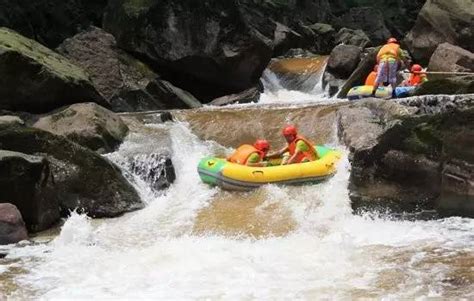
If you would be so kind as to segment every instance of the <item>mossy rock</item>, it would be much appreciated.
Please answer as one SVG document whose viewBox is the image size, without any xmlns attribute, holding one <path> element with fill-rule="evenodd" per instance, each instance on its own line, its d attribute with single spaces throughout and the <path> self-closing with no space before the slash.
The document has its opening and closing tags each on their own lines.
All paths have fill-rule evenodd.
<svg viewBox="0 0 474 301">
<path fill-rule="evenodd" d="M 457 76 L 459 77 L 436 78 L 428 81 L 422 84 L 419 88 L 415 90 L 415 95 L 425 95 L 448 94 L 448 95 L 455 94 L 469 94 L 474 93 L 474 76 Z"/>
<path fill-rule="evenodd" d="M 88 74 L 62 56 L 38 43 L 6 28 L 0 28 L 0 109 L 33 112 L 45 112 L 64 105 L 80 102 L 91 101 L 107 105 L 90 82 Z"/>
</svg>

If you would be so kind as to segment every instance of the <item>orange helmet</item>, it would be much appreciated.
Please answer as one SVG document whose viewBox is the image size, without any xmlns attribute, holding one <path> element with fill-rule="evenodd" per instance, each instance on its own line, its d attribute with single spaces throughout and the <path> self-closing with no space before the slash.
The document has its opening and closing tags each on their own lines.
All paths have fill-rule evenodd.
<svg viewBox="0 0 474 301">
<path fill-rule="evenodd" d="M 387 44 L 394 43 L 398 44 L 399 43 L 397 39 L 392 37 L 388 39 Z"/>
<path fill-rule="evenodd" d="M 295 127 L 291 125 L 289 125 L 284 128 L 282 132 L 284 136 L 288 136 L 292 135 L 296 136 L 297 135 L 297 131 L 296 127 Z"/>
<path fill-rule="evenodd" d="M 268 141 L 263 139 L 259 139 L 254 143 L 254 147 L 258 150 L 263 152 L 267 152 L 270 148 L 270 145 Z"/>
<path fill-rule="evenodd" d="M 418 64 L 414 64 L 411 68 L 411 72 L 421 72 L 423 70 L 422 66 Z"/>
</svg>

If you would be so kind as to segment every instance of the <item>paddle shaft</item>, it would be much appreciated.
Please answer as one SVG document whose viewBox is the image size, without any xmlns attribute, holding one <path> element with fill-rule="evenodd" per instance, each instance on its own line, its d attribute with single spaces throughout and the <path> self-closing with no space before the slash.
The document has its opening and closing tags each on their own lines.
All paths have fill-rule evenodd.
<svg viewBox="0 0 474 301">
<path fill-rule="evenodd" d="M 446 75 L 474 75 L 474 72 L 452 72 L 434 71 L 421 71 L 423 72 L 418 72 L 416 73 L 429 74 L 433 74 Z M 402 73 L 410 74 L 412 72 L 404 71 Z"/>
</svg>

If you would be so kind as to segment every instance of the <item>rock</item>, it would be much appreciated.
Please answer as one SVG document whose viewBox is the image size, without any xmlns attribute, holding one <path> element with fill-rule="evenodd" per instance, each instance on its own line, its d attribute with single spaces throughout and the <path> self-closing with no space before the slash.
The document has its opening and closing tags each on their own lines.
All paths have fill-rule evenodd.
<svg viewBox="0 0 474 301">
<path fill-rule="evenodd" d="M 57 135 L 63 136 L 76 143 L 101 153 L 114 151 L 123 141 L 128 132 L 128 128 L 119 116 L 112 112 L 94 103 L 83 103 L 69 106 L 40 117 L 33 125 L 33 127 L 47 131 Z"/>
<path fill-rule="evenodd" d="M 405 43 L 416 61 L 425 64 L 427 64 L 431 56 L 438 46 L 440 44 L 447 42 L 451 44 L 459 46 L 474 53 L 474 29 L 473 25 L 474 11 L 471 1 L 459 0 L 427 0 L 421 10 L 415 25 L 405 38 Z"/>
<path fill-rule="evenodd" d="M 17 208 L 13 204 L 7 203 L 0 203 L 0 245 L 13 244 L 23 240 L 28 240 L 28 234 L 26 229 L 25 224 L 20 213 Z"/>
<path fill-rule="evenodd" d="M 0 4 L 0 26 L 8 27 L 51 48 L 55 48 L 58 45 L 66 38 L 72 36 L 79 31 L 93 24 L 100 26 L 102 22 L 102 16 L 108 0 L 66 0 L 62 1 L 46 0 L 26 1 L 22 2 L 14 0 L 2 0 Z"/>
<path fill-rule="evenodd" d="M 416 96 L 393 100 L 399 103 L 411 107 L 416 108 L 416 115 L 431 115 L 435 114 L 446 113 L 455 110 L 459 110 L 463 111 L 468 109 L 474 105 L 474 99 L 473 95 L 425 95 L 423 96 Z"/>
<path fill-rule="evenodd" d="M 414 92 L 415 95 L 429 95 L 442 94 L 446 95 L 465 94 L 469 94 L 474 93 L 474 76 L 455 76 L 453 77 L 437 78 L 429 80 L 421 85 Z"/>
<path fill-rule="evenodd" d="M 66 40 L 58 47 L 58 51 L 90 74 L 92 82 L 101 95 L 109 102 L 112 110 L 121 112 L 126 111 L 144 111 L 183 107 L 179 101 L 175 107 L 170 99 L 175 97 L 173 93 L 159 96 L 158 98 L 147 91 L 147 87 L 152 81 L 157 80 L 158 75 L 153 71 L 144 63 L 126 53 L 118 48 L 115 38 L 110 34 L 99 28 L 91 27 L 86 31 L 82 32 L 71 38 Z"/>
<path fill-rule="evenodd" d="M 334 20 L 335 24 L 340 28 L 344 27 L 356 30 L 359 29 L 365 32 L 371 41 L 370 46 L 377 46 L 385 43 L 386 41 L 391 35 L 390 31 L 387 29 L 383 15 L 380 10 L 368 7 L 354 7 L 339 17 Z"/>
<path fill-rule="evenodd" d="M 12 151 L 0 150 L 0 200 L 7 200 L 16 206 L 20 211 L 29 229 L 34 232 L 46 229 L 59 219 L 59 210 L 58 197 L 54 194 L 55 184 L 55 180 L 51 172 L 49 162 L 42 156 L 34 156 Z"/>
<path fill-rule="evenodd" d="M 110 3 L 104 18 L 104 28 L 115 36 L 119 47 L 142 56 L 154 64 L 159 68 L 165 79 L 205 101 L 221 96 L 242 91 L 255 85 L 271 57 L 273 40 L 265 37 L 244 17 L 238 4 L 234 1 L 224 3 L 220 1 L 205 1 L 196 3 L 195 1 L 161 1 L 155 0 L 138 2 L 129 0 L 119 0 Z"/>
<path fill-rule="evenodd" d="M 379 48 L 374 48 L 370 49 L 367 49 L 367 51 L 357 67 L 350 76 L 345 82 L 342 86 L 337 96 L 339 98 L 346 98 L 349 91 L 352 87 L 362 85 L 364 84 L 366 78 L 373 69 L 376 63 L 376 56 L 378 52 Z"/>
<path fill-rule="evenodd" d="M 340 44 L 351 45 L 357 46 L 363 49 L 364 48 L 370 43 L 370 39 L 369 38 L 365 33 L 365 32 L 359 29 L 355 30 L 350 29 L 346 28 L 341 28 L 337 34 L 336 35 L 335 40 L 336 44 Z"/>
<path fill-rule="evenodd" d="M 273 51 L 273 55 L 278 56 L 284 53 L 289 49 L 295 47 L 300 47 L 303 45 L 304 37 L 300 34 L 287 26 L 280 23 L 276 21 L 276 27 L 274 31 L 274 37 L 273 44 L 274 46 Z"/>
<path fill-rule="evenodd" d="M 461 215 L 461 216 L 474 217 L 474 164 L 455 160 L 445 164 L 442 173 L 442 186 L 441 195 L 436 204 L 437 209 L 442 215 L 446 216 Z M 472 142 L 472 136 L 470 138 Z"/>
<path fill-rule="evenodd" d="M 0 148 L 30 154 L 42 153 L 47 155 L 55 185 L 54 195 L 59 201 L 63 214 L 67 215 L 69 211 L 77 209 L 93 217 L 113 217 L 131 211 L 142 208 L 143 204 L 136 191 L 124 177 L 119 168 L 105 158 L 88 149 L 76 144 L 61 136 L 57 136 L 42 130 L 26 127 L 20 128 L 9 128 L 0 131 Z"/>
<path fill-rule="evenodd" d="M 24 122 L 20 117 L 16 116 L 4 115 L 5 116 L 0 116 L 0 128 L 3 128 L 13 126 L 19 126 L 24 125 Z"/>
<path fill-rule="evenodd" d="M 198 108 L 203 106 L 192 94 L 173 85 L 170 82 L 162 80 L 156 80 L 151 82 L 147 85 L 146 90 L 154 99 L 158 99 L 162 105 L 162 109 L 175 109 Z"/>
<path fill-rule="evenodd" d="M 361 54 L 361 50 L 359 47 L 351 45 L 337 45 L 333 50 L 329 58 L 326 71 L 334 75 L 339 78 L 348 78 L 357 66 L 360 61 Z"/>
<path fill-rule="evenodd" d="M 258 87 L 254 87 L 246 90 L 240 93 L 223 96 L 215 99 L 208 104 L 216 106 L 222 106 L 237 103 L 247 103 L 256 102 L 260 99 L 260 95 L 261 91 Z"/>
<path fill-rule="evenodd" d="M 336 32 L 332 25 L 323 23 L 317 23 L 307 26 L 301 26 L 301 30 L 305 35 L 305 41 L 312 41 L 307 45 L 305 45 L 305 48 L 308 48 L 315 53 L 324 55 L 328 55 L 332 50 L 338 43 L 335 42 L 335 36 Z"/>
<path fill-rule="evenodd" d="M 430 71 L 460 72 L 474 72 L 474 53 L 464 49 L 457 46 L 452 45 L 448 43 L 443 43 L 437 47 L 431 58 L 429 62 L 428 69 Z"/>
<path fill-rule="evenodd" d="M 136 175 L 146 182 L 150 184 L 150 185 L 154 191 L 159 191 L 167 188 L 175 181 L 176 177 L 175 171 L 171 159 L 167 156 L 163 154 L 151 153 L 153 154 L 143 154 L 135 155 L 131 160 L 131 169 L 132 173 Z"/>
<path fill-rule="evenodd" d="M 87 75 L 83 70 L 72 64 L 68 60 L 38 43 L 5 28 L 0 28 L 0 109 L 25 111 L 30 112 L 45 112 L 67 104 L 88 101 L 92 101 L 102 104 L 107 105 L 94 88 Z"/>
</svg>

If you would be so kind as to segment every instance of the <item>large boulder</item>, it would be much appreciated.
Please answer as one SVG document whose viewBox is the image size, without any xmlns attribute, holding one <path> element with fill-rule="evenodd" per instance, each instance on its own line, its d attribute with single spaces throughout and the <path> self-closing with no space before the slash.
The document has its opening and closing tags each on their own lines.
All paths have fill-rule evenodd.
<svg viewBox="0 0 474 301">
<path fill-rule="evenodd" d="M 7 203 L 0 203 L 0 245 L 11 244 L 16 243 L 20 241 L 28 239 L 28 234 L 23 220 L 21 214 L 18 210 L 13 204 Z"/>
<path fill-rule="evenodd" d="M 470 75 L 465 76 L 449 76 L 433 78 L 419 86 L 414 92 L 415 95 L 429 95 L 446 94 L 450 95 L 463 94 L 470 94 L 474 93 L 474 76 Z"/>
<path fill-rule="evenodd" d="M 0 148 L 30 154 L 35 154 L 39 153 L 47 155 L 53 179 L 55 184 L 54 195 L 59 201 L 63 214 L 68 214 L 70 210 L 78 209 L 80 212 L 84 212 L 93 217 L 114 217 L 126 212 L 142 208 L 143 204 L 140 199 L 137 192 L 123 176 L 120 169 L 107 159 L 88 149 L 70 141 L 63 137 L 38 129 L 26 127 L 10 127 L 0 131 Z"/>
<path fill-rule="evenodd" d="M 428 63 L 431 56 L 436 49 L 438 45 L 445 42 L 462 47 L 472 52 L 474 51 L 474 10 L 472 1 L 460 0 L 428 0 L 424 5 L 413 28 L 408 34 L 405 41 L 415 60 L 424 64 Z"/>
<path fill-rule="evenodd" d="M 55 180 L 51 172 L 49 162 L 42 156 L 34 156 L 12 151 L 0 150 L 0 200 L 7 200 L 18 207 L 29 229 L 34 232 L 43 230 L 49 227 L 59 219 L 59 209 L 58 198 L 54 193 Z"/>
<path fill-rule="evenodd" d="M 350 76 L 359 63 L 361 58 L 361 50 L 359 47 L 351 45 L 338 45 L 332 51 L 328 61 L 326 71 L 334 75 L 339 78 L 346 78 Z"/>
<path fill-rule="evenodd" d="M 341 28 L 336 35 L 335 40 L 336 43 L 339 44 L 352 45 L 360 47 L 363 49 L 364 48 L 370 43 L 370 40 L 363 30 L 357 29 L 355 30 L 347 28 Z"/>
<path fill-rule="evenodd" d="M 272 40 L 265 37 L 245 19 L 236 1 L 225 2 L 217 1 L 160 1 L 156 0 L 146 1 L 119 0 L 110 2 L 104 18 L 104 27 L 116 37 L 118 45 L 124 49 L 142 56 L 154 64 L 170 82 L 204 100 L 210 100 L 216 97 L 245 90 L 257 83 L 272 54 Z"/>
<path fill-rule="evenodd" d="M 32 126 L 50 132 L 54 134 L 63 136 L 81 145 L 101 153 L 114 151 L 123 141 L 128 132 L 128 128 L 119 116 L 112 112 L 94 103 L 84 103 L 80 104 L 75 104 L 55 111 L 46 115 L 40 116 L 38 120 Z"/>
<path fill-rule="evenodd" d="M 448 43 L 443 43 L 437 47 L 435 51 L 430 59 L 428 67 L 429 71 L 468 72 L 474 72 L 474 53 L 457 46 L 452 45 Z"/>
<path fill-rule="evenodd" d="M 61 1 L 49 0 L 22 1 L 12 0 L 2 0 L 0 3 L 0 26 L 8 27 L 30 38 L 34 39 L 47 46 L 53 48 L 60 44 L 64 39 L 73 35 L 82 29 L 86 28 L 90 25 L 94 24 L 98 26 L 102 24 L 102 16 L 108 0 L 65 0 Z"/>
<path fill-rule="evenodd" d="M 161 105 L 160 109 L 176 109 L 197 108 L 202 107 L 201 102 L 195 98 L 192 94 L 184 90 L 173 85 L 169 82 L 164 80 L 156 80 L 149 83 L 146 88 L 146 91 L 156 99 L 160 100 Z"/>
<path fill-rule="evenodd" d="M 90 81 L 88 75 L 80 68 L 72 64 L 68 60 L 38 43 L 22 36 L 6 28 L 0 28 L 0 109 L 25 111 L 30 112 L 45 112 L 67 104 L 88 101 L 92 101 L 106 105 L 102 98 L 97 92 Z"/>
<path fill-rule="evenodd" d="M 246 90 L 242 92 L 235 94 L 228 95 L 220 97 L 215 99 L 208 104 L 216 106 L 221 106 L 238 103 L 240 104 L 245 103 L 249 103 L 256 102 L 260 99 L 260 95 L 261 91 L 258 87 L 254 87 Z"/>
</svg>

